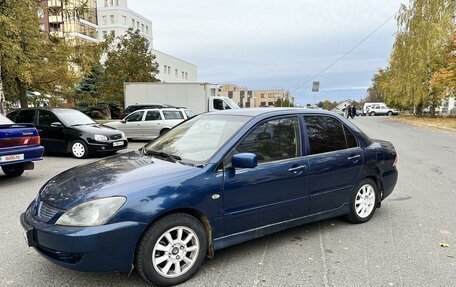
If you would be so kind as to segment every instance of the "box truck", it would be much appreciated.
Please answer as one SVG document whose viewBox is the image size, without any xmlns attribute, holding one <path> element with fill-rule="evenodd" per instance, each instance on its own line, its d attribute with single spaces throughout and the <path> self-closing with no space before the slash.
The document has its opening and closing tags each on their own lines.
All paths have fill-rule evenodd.
<svg viewBox="0 0 456 287">
<path fill-rule="evenodd" d="M 217 95 L 219 85 L 206 83 L 124 83 L 124 100 L 125 108 L 131 105 L 154 104 L 161 104 L 187 108 L 198 114 L 217 110 L 234 109 L 239 109 L 238 105 L 228 97 L 221 97 Z"/>
</svg>

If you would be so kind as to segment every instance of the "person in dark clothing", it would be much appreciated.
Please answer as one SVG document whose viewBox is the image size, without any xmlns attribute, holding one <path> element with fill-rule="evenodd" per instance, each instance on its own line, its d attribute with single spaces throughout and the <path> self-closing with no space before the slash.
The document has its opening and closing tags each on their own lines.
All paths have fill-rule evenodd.
<svg viewBox="0 0 456 287">
<path fill-rule="evenodd" d="M 353 104 L 351 107 L 352 107 L 351 110 L 351 117 L 354 119 L 356 115 L 356 108 Z"/>
<path fill-rule="evenodd" d="M 347 120 L 350 116 L 353 120 L 355 113 L 356 115 L 356 108 L 352 105 L 348 105 L 346 109 L 347 111 L 347 115 L 346 113 Z"/>
</svg>

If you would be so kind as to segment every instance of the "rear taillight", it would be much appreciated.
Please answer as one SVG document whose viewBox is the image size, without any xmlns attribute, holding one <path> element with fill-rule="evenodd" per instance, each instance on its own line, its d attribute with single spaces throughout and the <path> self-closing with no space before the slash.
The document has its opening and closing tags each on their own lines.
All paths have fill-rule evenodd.
<svg viewBox="0 0 456 287">
<path fill-rule="evenodd" d="M 40 143 L 40 136 L 25 136 L 27 137 L 9 138 L 0 139 L 0 148 L 9 147 L 19 146 L 30 145 L 39 145 Z"/>
<path fill-rule="evenodd" d="M 397 154 L 392 165 L 394 167 L 396 167 L 398 162 L 398 157 Z"/>
</svg>

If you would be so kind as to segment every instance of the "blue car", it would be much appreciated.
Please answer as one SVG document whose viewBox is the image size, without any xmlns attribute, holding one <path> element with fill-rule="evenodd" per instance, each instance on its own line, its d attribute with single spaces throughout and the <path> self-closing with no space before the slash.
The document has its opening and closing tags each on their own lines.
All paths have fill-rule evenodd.
<svg viewBox="0 0 456 287">
<path fill-rule="evenodd" d="M 16 177 L 22 175 L 25 170 L 31 170 L 35 167 L 33 161 L 41 160 L 43 155 L 44 149 L 40 144 L 40 137 L 33 124 L 16 124 L 1 114 L 0 115 L 0 165 L 5 175 L 9 177 Z"/>
<path fill-rule="evenodd" d="M 206 256 L 212 257 L 217 250 L 302 224 L 337 216 L 345 216 L 348 221 L 355 223 L 367 223 L 381 203 L 394 189 L 398 177 L 396 150 L 390 142 L 371 139 L 350 122 L 335 113 L 318 110 L 286 108 L 261 108 L 255 109 L 229 110 L 199 115 L 182 123 L 139 150 L 107 158 L 67 170 L 48 181 L 21 217 L 28 244 L 49 260 L 61 266 L 80 271 L 129 271 L 134 267 L 147 282 L 163 286 L 174 285 L 189 279 L 198 269 Z"/>
</svg>

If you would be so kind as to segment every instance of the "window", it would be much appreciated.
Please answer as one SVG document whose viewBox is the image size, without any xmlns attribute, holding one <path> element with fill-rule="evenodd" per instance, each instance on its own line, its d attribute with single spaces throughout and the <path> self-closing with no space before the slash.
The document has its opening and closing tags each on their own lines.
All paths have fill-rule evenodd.
<svg viewBox="0 0 456 287">
<path fill-rule="evenodd" d="M 169 65 L 167 68 L 167 73 L 170 74 L 171 69 Z"/>
<path fill-rule="evenodd" d="M 228 91 L 228 96 L 231 100 L 233 97 L 233 91 Z"/>
<path fill-rule="evenodd" d="M 106 16 L 102 16 L 102 23 L 106 25 L 107 23 L 107 17 Z"/>
<path fill-rule="evenodd" d="M 146 26 L 146 34 L 149 34 L 149 28 L 150 27 Z"/>
<path fill-rule="evenodd" d="M 134 28 L 135 24 L 135 20 L 133 18 L 132 21 L 131 27 Z"/>
<path fill-rule="evenodd" d="M 138 20 L 137 22 L 137 28 L 139 31 L 140 28 L 140 24 Z"/>
<path fill-rule="evenodd" d="M 144 113 L 144 111 L 137 111 L 139 112 L 135 112 L 126 117 L 125 121 L 128 122 L 137 122 L 141 121 Z"/>
<path fill-rule="evenodd" d="M 34 120 L 35 110 L 21 110 L 18 115 L 15 122 L 18 123 L 34 123 Z"/>
<path fill-rule="evenodd" d="M 56 122 L 60 122 L 56 116 L 51 112 L 49 111 L 45 111 L 41 110 L 40 112 L 39 110 L 39 118 L 38 125 L 44 127 L 50 127 L 52 123 Z"/>
<path fill-rule="evenodd" d="M 122 24 L 125 25 L 127 24 L 127 17 L 126 16 L 122 16 Z"/>
<path fill-rule="evenodd" d="M 186 113 L 187 118 L 190 118 L 196 115 L 190 110 L 184 110 L 185 115 Z"/>
<path fill-rule="evenodd" d="M 265 94 L 263 92 L 261 95 L 261 98 L 265 98 Z"/>
<path fill-rule="evenodd" d="M 305 116 L 304 118 L 306 123 L 310 146 L 311 154 L 317 154 L 340 150 L 347 148 L 347 141 L 342 123 L 336 119 L 328 116 Z M 353 145 L 353 138 L 350 139 L 350 144 Z"/>
<path fill-rule="evenodd" d="M 117 6 L 119 6 L 119 0 L 115 0 L 116 7 Z"/>
<path fill-rule="evenodd" d="M 167 65 L 164 65 L 164 73 L 167 73 Z"/>
<path fill-rule="evenodd" d="M 115 20 L 115 16 L 114 15 L 110 15 L 110 20 L 111 24 L 114 24 Z"/>
<path fill-rule="evenodd" d="M 144 32 L 144 24 L 141 24 L 141 31 Z"/>
<path fill-rule="evenodd" d="M 188 73 L 186 71 L 185 75 L 185 79 L 188 79 Z"/>
<path fill-rule="evenodd" d="M 357 147 L 357 143 L 356 138 L 350 130 L 344 125 L 345 126 L 343 126 L 346 139 L 347 147 L 348 148 L 350 148 Z"/>
<path fill-rule="evenodd" d="M 161 117 L 159 111 L 148 111 L 146 115 L 145 121 L 150 121 L 161 120 Z"/>
<path fill-rule="evenodd" d="M 175 69 L 175 77 L 178 77 L 178 71 L 179 70 Z"/>
<path fill-rule="evenodd" d="M 271 120 L 260 124 L 235 148 L 235 152 L 242 153 L 254 153 L 257 157 L 258 163 L 261 163 L 274 161 L 297 157 L 300 155 L 300 140 L 299 123 L 298 118 L 294 117 Z"/>
<path fill-rule="evenodd" d="M 110 0 L 110 6 L 113 6 L 113 0 Z"/>
<path fill-rule="evenodd" d="M 108 0 L 105 0 L 104 3 L 104 7 L 107 7 L 108 5 Z"/>
<path fill-rule="evenodd" d="M 165 119 L 168 120 L 180 119 L 184 119 L 184 117 L 181 111 L 175 110 L 177 111 L 162 111 Z"/>
<path fill-rule="evenodd" d="M 185 74 L 182 70 L 182 79 L 184 79 L 185 78 Z"/>
</svg>

